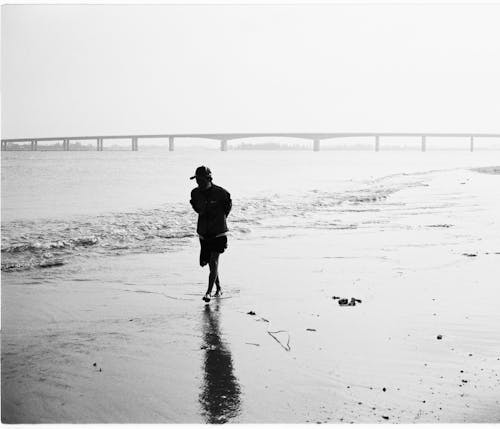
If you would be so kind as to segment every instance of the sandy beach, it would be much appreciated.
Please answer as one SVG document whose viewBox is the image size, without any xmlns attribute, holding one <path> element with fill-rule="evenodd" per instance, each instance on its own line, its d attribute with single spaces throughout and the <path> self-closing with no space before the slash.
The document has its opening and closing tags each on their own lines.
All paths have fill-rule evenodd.
<svg viewBox="0 0 500 429">
<path fill-rule="evenodd" d="M 447 423 L 500 421 L 500 374 L 498 288 L 500 273 L 500 210 L 495 194 L 500 178 L 497 168 L 484 171 L 454 171 L 436 175 L 423 186 L 404 189 L 362 210 L 350 209 L 357 228 L 321 229 L 296 228 L 290 236 L 268 230 L 265 238 L 249 236 L 231 238 L 220 265 L 224 295 L 206 305 L 200 300 L 206 285 L 207 271 L 197 267 L 198 241 L 178 251 L 159 254 L 133 254 L 89 259 L 61 281 L 57 274 L 67 266 L 28 272 L 2 273 L 2 421 L 12 423 L 225 423 Z M 340 306 L 336 297 L 362 300 L 354 306 Z"/>
</svg>

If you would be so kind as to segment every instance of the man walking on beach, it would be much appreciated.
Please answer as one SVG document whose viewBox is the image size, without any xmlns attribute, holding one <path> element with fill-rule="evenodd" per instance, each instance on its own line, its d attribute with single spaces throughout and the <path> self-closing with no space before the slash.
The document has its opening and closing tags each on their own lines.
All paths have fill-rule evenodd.
<svg viewBox="0 0 500 429">
<path fill-rule="evenodd" d="M 220 296 L 222 292 L 218 273 L 219 255 L 224 252 L 227 247 L 227 235 L 228 230 L 226 220 L 232 207 L 232 203 L 229 192 L 222 188 L 212 183 L 212 175 L 210 169 L 205 166 L 201 166 L 196 169 L 195 174 L 190 179 L 196 179 L 198 186 L 191 191 L 191 198 L 190 202 L 194 210 L 198 213 L 197 232 L 199 236 L 201 246 L 200 257 L 200 264 L 203 268 L 208 263 L 210 271 L 209 275 L 208 288 L 203 298 L 204 302 L 209 302 L 214 282 L 216 286 L 216 291 L 215 296 Z"/>
</svg>

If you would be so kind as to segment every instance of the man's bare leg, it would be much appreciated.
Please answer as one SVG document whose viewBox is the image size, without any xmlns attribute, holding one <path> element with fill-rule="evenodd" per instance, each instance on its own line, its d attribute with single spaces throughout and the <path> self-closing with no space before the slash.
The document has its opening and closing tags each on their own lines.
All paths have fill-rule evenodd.
<svg viewBox="0 0 500 429">
<path fill-rule="evenodd" d="M 217 277 L 215 281 L 216 287 L 216 291 L 214 296 L 217 297 L 222 295 L 222 292 L 220 284 L 219 275 L 217 275 Z"/>
<path fill-rule="evenodd" d="M 210 256 L 209 267 L 210 270 L 209 277 L 208 287 L 205 295 L 203 298 L 207 303 L 210 299 L 210 296 L 213 288 L 214 282 L 219 291 L 220 288 L 220 282 L 218 286 L 217 286 L 218 280 L 218 266 L 219 252 L 211 252 Z"/>
</svg>

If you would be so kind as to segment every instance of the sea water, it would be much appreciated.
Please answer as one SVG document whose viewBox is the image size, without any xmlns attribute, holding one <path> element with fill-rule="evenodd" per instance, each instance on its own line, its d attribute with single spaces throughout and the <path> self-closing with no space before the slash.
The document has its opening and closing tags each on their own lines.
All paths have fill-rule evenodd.
<svg viewBox="0 0 500 429">
<path fill-rule="evenodd" d="M 87 259 L 136 253 L 159 253 L 176 251 L 192 244 L 196 237 L 196 216 L 189 203 L 191 189 L 197 185 L 189 179 L 199 165 L 206 165 L 212 169 L 214 182 L 231 192 L 233 208 L 228 221 L 232 239 L 264 240 L 271 238 L 285 238 L 291 234 L 313 230 L 334 231 L 340 229 L 356 229 L 376 220 L 377 215 L 398 191 L 428 186 L 430 179 L 453 173 L 459 176 L 473 167 L 500 166 L 500 151 L 467 152 L 453 151 L 418 152 L 402 151 L 373 152 L 365 151 L 268 151 L 232 150 L 225 152 L 203 148 L 180 148 L 173 152 L 152 148 L 144 148 L 139 151 L 67 152 L 2 152 L 2 272 L 32 272 L 57 266 L 70 268 Z"/>
</svg>

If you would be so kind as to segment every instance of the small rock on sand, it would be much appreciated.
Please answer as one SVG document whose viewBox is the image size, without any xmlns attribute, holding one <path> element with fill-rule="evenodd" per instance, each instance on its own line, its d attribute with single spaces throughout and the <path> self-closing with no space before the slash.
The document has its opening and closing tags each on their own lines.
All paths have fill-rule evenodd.
<svg viewBox="0 0 500 429">
<path fill-rule="evenodd" d="M 440 340 L 444 337 L 441 335 L 437 335 L 437 339 Z"/>
<path fill-rule="evenodd" d="M 253 311 L 250 311 L 246 313 L 249 315 L 255 315 L 257 314 Z"/>
<path fill-rule="evenodd" d="M 309 331 L 316 332 L 316 329 L 312 328 L 308 328 L 305 330 Z"/>
</svg>

